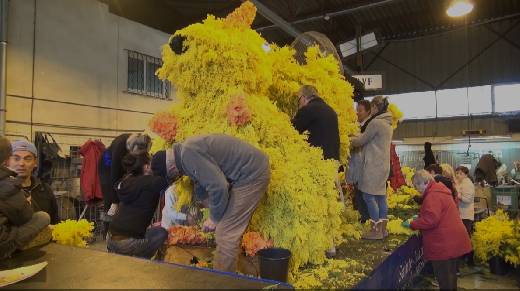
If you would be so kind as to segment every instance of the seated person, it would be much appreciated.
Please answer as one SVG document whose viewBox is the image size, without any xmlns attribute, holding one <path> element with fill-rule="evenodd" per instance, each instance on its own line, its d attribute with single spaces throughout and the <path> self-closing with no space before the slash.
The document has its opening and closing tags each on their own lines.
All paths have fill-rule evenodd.
<svg viewBox="0 0 520 291">
<path fill-rule="evenodd" d="M 164 243 L 168 236 L 167 230 L 159 226 L 148 228 L 158 205 L 161 191 L 168 186 L 164 178 L 151 175 L 150 160 L 149 154 L 145 153 L 137 155 L 127 154 L 122 161 L 123 168 L 126 170 L 126 174 L 119 183 L 116 184 L 116 190 L 120 203 L 118 208 L 109 227 L 109 232 L 107 242 L 107 251 L 126 255 L 147 258 L 152 258 L 157 251 Z"/>
<path fill-rule="evenodd" d="M 162 208 L 162 213 L 161 226 L 167 230 L 173 225 L 182 224 L 186 222 L 186 214 L 183 213 L 176 210 L 176 205 L 177 197 L 175 191 L 175 184 L 169 187 L 165 192 L 165 204 L 163 210 Z"/>
<path fill-rule="evenodd" d="M 50 224 L 50 218 L 47 213 L 40 211 L 34 213 L 28 200 L 25 196 L 18 181 L 15 177 L 16 173 L 11 171 L 5 166 L 7 161 L 11 155 L 11 143 L 4 137 L 0 137 L 0 260 L 9 257 L 16 249 L 21 249 L 30 244 L 33 239 L 45 228 Z"/>
<path fill-rule="evenodd" d="M 34 170 L 38 164 L 37 155 L 37 150 L 34 144 L 21 140 L 11 143 L 12 150 L 12 154 L 9 160 L 8 167 L 17 173 L 26 196 L 35 212 L 42 211 L 48 213 L 51 218 L 51 224 L 57 224 L 60 220 L 58 210 L 57 202 L 51 187 L 41 181 L 33 175 Z"/>
</svg>

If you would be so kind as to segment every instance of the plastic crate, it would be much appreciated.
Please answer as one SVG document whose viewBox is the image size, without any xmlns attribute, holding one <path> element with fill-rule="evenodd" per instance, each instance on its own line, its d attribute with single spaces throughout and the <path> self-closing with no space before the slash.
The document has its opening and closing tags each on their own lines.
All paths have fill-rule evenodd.
<svg viewBox="0 0 520 291">
<path fill-rule="evenodd" d="M 520 187 L 516 186 L 503 185 L 498 187 L 492 188 L 491 193 L 492 194 L 491 205 L 493 209 L 500 208 L 506 210 L 515 211 L 519 211 L 518 204 L 519 206 Z"/>
</svg>

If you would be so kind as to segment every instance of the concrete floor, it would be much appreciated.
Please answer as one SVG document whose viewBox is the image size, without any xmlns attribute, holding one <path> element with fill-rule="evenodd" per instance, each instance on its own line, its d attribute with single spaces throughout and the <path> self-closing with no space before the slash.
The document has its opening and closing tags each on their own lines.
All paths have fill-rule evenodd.
<svg viewBox="0 0 520 291">
<path fill-rule="evenodd" d="M 474 290 L 478 289 L 485 290 L 495 289 L 502 290 L 520 290 L 516 276 L 520 275 L 514 271 L 509 272 L 508 274 L 503 276 L 491 274 L 487 266 L 481 265 L 482 266 L 470 267 L 463 267 L 458 278 L 458 288 L 461 290 Z M 433 276 L 426 276 L 420 275 L 411 287 L 411 289 L 423 289 L 437 290 L 439 289 Z"/>
</svg>

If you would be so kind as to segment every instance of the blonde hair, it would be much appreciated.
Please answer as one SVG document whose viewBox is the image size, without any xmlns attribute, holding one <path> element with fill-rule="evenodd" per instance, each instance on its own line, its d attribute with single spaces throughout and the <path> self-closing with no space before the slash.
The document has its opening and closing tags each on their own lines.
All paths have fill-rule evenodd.
<svg viewBox="0 0 520 291">
<path fill-rule="evenodd" d="M 412 178 L 413 184 L 416 185 L 422 184 L 426 184 L 434 180 L 434 177 L 427 171 L 423 169 L 416 171 Z"/>
<path fill-rule="evenodd" d="M 150 151 L 151 145 L 152 142 L 150 137 L 146 134 L 137 133 L 133 133 L 128 137 L 126 145 L 128 152 L 135 155 L 139 155 L 144 153 L 148 153 Z"/>
<path fill-rule="evenodd" d="M 440 166 L 442 170 L 442 176 L 444 176 L 451 179 L 453 181 L 455 181 L 455 172 L 452 166 L 448 164 L 444 163 L 442 164 L 440 164 Z"/>
</svg>

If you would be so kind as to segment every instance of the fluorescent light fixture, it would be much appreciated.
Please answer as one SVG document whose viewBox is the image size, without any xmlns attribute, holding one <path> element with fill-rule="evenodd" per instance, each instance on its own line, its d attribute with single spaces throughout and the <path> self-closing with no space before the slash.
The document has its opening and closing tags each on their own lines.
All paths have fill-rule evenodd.
<svg viewBox="0 0 520 291">
<path fill-rule="evenodd" d="M 446 12 L 448 16 L 453 17 L 458 17 L 463 16 L 469 13 L 473 10 L 474 6 L 474 4 L 467 0 L 454 0 L 449 7 Z"/>
<path fill-rule="evenodd" d="M 502 140 L 510 139 L 513 137 L 509 136 L 479 136 L 475 137 L 471 137 L 471 141 L 485 141 Z M 468 141 L 468 137 L 463 137 L 465 138 L 454 138 L 453 141 Z"/>
<path fill-rule="evenodd" d="M 348 41 L 339 45 L 340 51 L 343 57 L 347 57 L 348 56 L 354 54 L 358 52 L 357 47 L 357 39 L 353 39 L 353 40 Z M 372 32 L 361 37 L 361 42 L 360 49 L 361 51 L 375 46 L 378 44 L 375 34 Z"/>
</svg>

